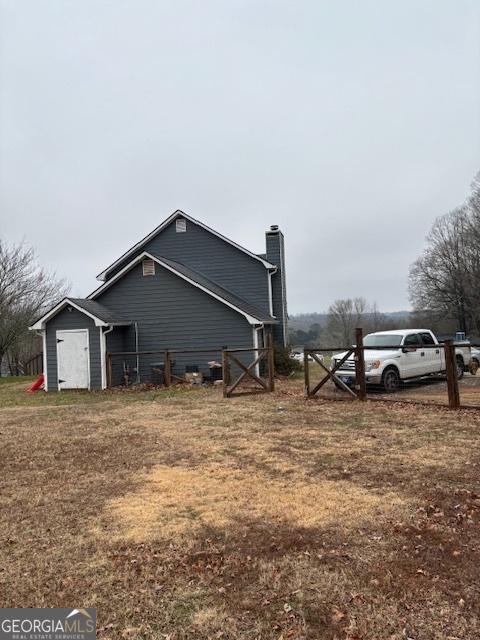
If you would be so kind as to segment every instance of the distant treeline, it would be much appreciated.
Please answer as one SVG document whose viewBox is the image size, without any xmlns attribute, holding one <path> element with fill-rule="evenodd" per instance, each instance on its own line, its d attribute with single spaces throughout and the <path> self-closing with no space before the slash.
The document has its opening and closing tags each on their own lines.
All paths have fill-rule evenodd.
<svg viewBox="0 0 480 640">
<path fill-rule="evenodd" d="M 346 346 L 354 343 L 355 327 L 362 327 L 365 334 L 370 332 L 393 329 L 411 328 L 426 328 L 431 329 L 440 336 L 445 337 L 449 336 L 454 337 L 456 332 L 460 329 L 456 320 L 451 318 L 439 318 L 438 314 L 430 312 L 408 311 L 382 312 L 378 309 L 376 304 L 370 304 L 363 298 L 336 300 L 325 313 L 306 313 L 289 316 L 289 342 L 292 347 L 307 346 Z"/>
</svg>

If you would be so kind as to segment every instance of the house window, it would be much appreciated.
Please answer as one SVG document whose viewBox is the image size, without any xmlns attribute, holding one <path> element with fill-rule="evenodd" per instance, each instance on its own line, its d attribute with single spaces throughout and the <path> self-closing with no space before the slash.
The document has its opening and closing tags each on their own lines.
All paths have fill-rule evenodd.
<svg viewBox="0 0 480 640">
<path fill-rule="evenodd" d="M 146 259 L 142 262 L 143 272 L 143 276 L 151 276 L 155 275 L 155 264 L 154 260 L 150 259 Z"/>
<path fill-rule="evenodd" d="M 187 228 L 187 223 L 186 219 L 177 218 L 176 223 L 176 231 L 177 233 L 186 232 Z"/>
</svg>

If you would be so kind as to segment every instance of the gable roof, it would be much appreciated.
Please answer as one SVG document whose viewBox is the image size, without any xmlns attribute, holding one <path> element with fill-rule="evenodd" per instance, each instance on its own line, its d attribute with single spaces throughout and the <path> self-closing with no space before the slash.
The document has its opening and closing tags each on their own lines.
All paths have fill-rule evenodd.
<svg viewBox="0 0 480 640">
<path fill-rule="evenodd" d="M 160 265 L 191 284 L 243 315 L 247 320 L 251 324 L 276 323 L 277 321 L 274 317 L 252 305 L 235 294 L 212 281 L 202 274 L 182 264 L 160 256 L 157 256 L 148 252 L 144 252 L 128 263 L 125 267 L 109 280 L 102 285 L 91 294 L 87 299 L 92 300 L 106 290 L 132 268 L 146 258 L 153 260 Z"/>
<path fill-rule="evenodd" d="M 103 271 L 97 275 L 97 280 L 106 280 L 108 273 L 113 269 L 138 250 L 145 246 L 149 241 L 160 233 L 172 222 L 179 216 L 199 226 L 253 258 L 259 261 L 268 269 L 275 269 L 276 266 L 267 261 L 262 255 L 258 255 L 253 253 L 212 229 L 200 221 L 195 219 L 187 214 L 180 210 L 177 210 L 165 220 L 150 233 L 137 243 Z"/>
<path fill-rule="evenodd" d="M 68 306 L 72 307 L 88 316 L 94 320 L 96 326 L 123 325 L 132 323 L 122 318 L 101 304 L 93 300 L 78 298 L 65 298 L 34 322 L 29 328 L 31 330 L 39 330 L 44 328 L 44 324 L 58 313 Z"/>
</svg>

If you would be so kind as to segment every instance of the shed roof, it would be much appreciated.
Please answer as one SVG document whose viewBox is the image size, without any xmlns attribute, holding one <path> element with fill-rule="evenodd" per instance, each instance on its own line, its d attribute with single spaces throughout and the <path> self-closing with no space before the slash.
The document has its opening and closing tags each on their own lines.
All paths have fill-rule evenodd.
<svg viewBox="0 0 480 640">
<path fill-rule="evenodd" d="M 129 324 L 130 322 L 117 313 L 109 309 L 100 303 L 99 303 L 94 300 L 78 298 L 69 298 L 70 301 L 76 304 L 86 311 L 108 324 Z"/>
<path fill-rule="evenodd" d="M 39 318 L 33 322 L 29 328 L 32 330 L 43 329 L 45 323 L 56 315 L 65 308 L 70 306 L 85 314 L 94 320 L 96 326 L 121 325 L 131 324 L 131 322 L 125 319 L 101 304 L 93 300 L 78 298 L 64 298 L 58 303 Z"/>
</svg>

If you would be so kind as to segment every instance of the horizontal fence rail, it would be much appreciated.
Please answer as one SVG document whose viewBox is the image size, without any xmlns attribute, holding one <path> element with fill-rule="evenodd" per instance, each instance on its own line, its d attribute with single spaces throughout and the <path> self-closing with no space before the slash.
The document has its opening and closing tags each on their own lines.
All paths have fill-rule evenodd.
<svg viewBox="0 0 480 640">
<path fill-rule="evenodd" d="M 267 346 L 232 349 L 225 347 L 194 349 L 171 349 L 140 351 L 126 351 L 110 352 L 106 353 L 107 389 L 116 386 L 128 386 L 138 383 L 147 382 L 159 386 L 169 387 L 174 384 L 192 382 L 186 367 L 197 369 L 200 381 L 208 380 L 213 383 L 223 384 L 224 397 L 257 393 L 266 393 L 274 390 L 274 352 L 272 336 L 267 336 Z M 204 370 L 210 369 L 210 376 L 200 374 L 198 356 L 207 354 L 212 359 L 208 362 L 202 362 L 200 367 Z M 196 366 L 187 366 L 188 356 L 196 356 Z M 145 361 L 145 357 L 155 357 L 162 361 L 156 363 Z M 253 353 L 253 361 L 249 360 L 248 353 Z M 247 381 L 250 385 L 247 390 L 243 390 Z M 183 367 L 185 371 L 184 376 L 178 370 Z M 177 364 L 180 356 L 181 365 Z M 196 375 L 192 370 L 192 376 Z"/>
<path fill-rule="evenodd" d="M 127 385 L 143 382 L 149 382 L 157 385 L 168 387 L 175 383 L 189 382 L 186 377 L 187 372 L 183 375 L 179 375 L 179 371 L 175 372 L 175 356 L 208 356 L 220 366 L 222 347 L 200 349 L 172 349 L 140 351 L 126 351 L 110 352 L 106 354 L 107 366 L 107 387 Z M 113 373 L 113 362 L 123 358 L 123 368 L 129 371 L 128 375 Z M 145 362 L 145 356 L 156 356 L 162 360 L 160 363 Z M 206 362 L 201 362 L 205 371 L 208 367 Z M 182 363 L 186 369 L 186 361 Z M 115 376 L 117 383 L 113 382 Z"/>
<path fill-rule="evenodd" d="M 371 351 L 395 351 L 404 350 L 405 353 L 435 349 L 437 353 L 444 352 L 444 359 L 445 369 L 437 373 L 445 376 L 447 389 L 448 407 L 452 409 L 469 408 L 480 409 L 480 404 L 461 404 L 457 358 L 461 355 L 456 353 L 456 349 L 463 347 L 474 348 L 478 346 L 469 342 L 446 340 L 437 344 L 422 344 L 418 346 L 392 345 L 369 346 L 363 344 L 363 330 L 359 328 L 356 331 L 356 344 L 348 347 L 321 347 L 304 349 L 304 373 L 305 393 L 308 398 L 313 398 L 328 381 L 332 381 L 337 387 L 348 393 L 348 398 L 363 401 L 367 398 L 367 375 L 365 363 L 365 354 Z M 407 398 L 391 398 L 389 393 L 388 398 L 368 395 L 368 399 L 382 401 L 421 404 L 432 406 L 433 402 L 424 400 Z M 338 375 L 347 360 L 351 360 L 354 354 L 354 368 L 347 369 L 354 381 L 353 388 L 347 384 Z M 333 352 L 344 352 L 340 360 L 336 361 L 334 366 L 328 367 L 319 355 Z M 312 384 L 311 380 L 312 374 L 310 367 L 314 361 L 326 375 L 316 384 Z M 472 367 L 471 362 L 463 362 L 464 368 L 476 374 L 476 367 Z M 410 377 L 415 380 L 425 378 L 430 374 L 419 374 Z M 480 383 L 477 391 L 480 399 Z"/>
<path fill-rule="evenodd" d="M 224 350 L 222 354 L 223 382 L 223 389 L 224 397 L 231 397 L 241 395 L 274 392 L 274 356 L 272 336 L 268 335 L 268 346 L 263 348 Z M 254 353 L 254 358 L 250 364 L 246 365 L 239 359 L 236 354 L 241 354 L 250 351 Z M 253 389 L 250 388 L 246 391 L 236 391 L 240 385 L 249 379 L 255 383 Z M 240 375 L 232 382 L 231 379 L 231 364 L 235 364 L 241 371 Z M 265 379 L 260 374 L 260 367 L 261 363 L 265 363 L 266 373 Z"/>
<path fill-rule="evenodd" d="M 34 356 L 28 360 L 24 363 L 23 368 L 24 375 L 31 376 L 40 375 L 43 371 L 43 352 Z"/>
</svg>

